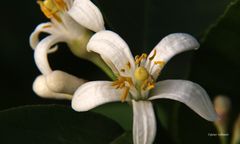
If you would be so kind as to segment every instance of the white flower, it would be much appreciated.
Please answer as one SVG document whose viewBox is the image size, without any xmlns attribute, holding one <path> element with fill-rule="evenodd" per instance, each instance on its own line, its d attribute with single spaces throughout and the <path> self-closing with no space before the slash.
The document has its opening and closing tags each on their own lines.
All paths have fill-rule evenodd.
<svg viewBox="0 0 240 144">
<path fill-rule="evenodd" d="M 110 31 L 101 31 L 93 36 L 90 40 L 87 47 L 88 51 L 93 51 L 100 54 L 105 61 L 118 76 L 118 80 L 113 82 L 107 81 L 98 81 L 88 82 L 79 87 L 77 91 L 74 94 L 72 101 L 72 108 L 77 111 L 86 111 L 105 103 L 117 101 L 125 101 L 132 102 L 133 110 L 133 139 L 135 144 L 148 144 L 153 143 L 156 131 L 156 123 L 153 108 L 150 100 L 153 100 L 163 98 L 180 101 L 188 106 L 198 114 L 207 120 L 212 121 L 216 119 L 216 114 L 206 91 L 197 84 L 186 80 L 166 80 L 158 82 L 155 82 L 164 65 L 175 55 L 181 52 L 188 50 L 198 49 L 199 43 L 190 35 L 182 33 L 171 34 L 162 39 L 152 51 L 149 56 L 143 54 L 140 56 L 136 56 L 134 60 L 127 44 L 116 34 Z"/>
<path fill-rule="evenodd" d="M 41 75 L 36 78 L 33 84 L 33 91 L 39 96 L 43 98 L 66 99 L 71 100 L 72 98 L 72 96 L 76 89 L 81 85 L 86 82 L 85 80 L 81 79 L 78 78 L 65 72 L 57 70 L 53 71 L 50 74 L 46 75 Z"/>
<path fill-rule="evenodd" d="M 84 81 L 66 73 L 62 72 L 57 74 L 57 79 L 55 75 L 53 80 L 66 79 L 64 89 L 58 89 L 61 87 L 63 88 L 62 82 L 58 81 L 50 81 L 51 77 L 55 74 L 49 65 L 48 60 L 48 54 L 56 51 L 58 47 L 55 45 L 60 42 L 65 42 L 69 47 L 72 52 L 77 56 L 91 61 L 97 63 L 99 67 L 103 67 L 104 69 L 105 64 L 97 54 L 87 52 L 86 47 L 88 41 L 93 34 L 93 32 L 97 32 L 105 29 L 102 15 L 98 8 L 89 0 L 43 0 L 45 1 L 37 0 L 44 15 L 52 21 L 44 23 L 38 25 L 30 37 L 30 44 L 34 50 L 34 57 L 36 64 L 42 75 L 36 79 L 33 85 L 33 89 L 39 96 L 47 98 L 67 99 L 71 99 L 74 90 L 71 88 L 80 86 Z M 39 43 L 39 34 L 44 33 L 50 34 L 43 39 Z M 68 87 L 73 90 L 65 92 L 65 88 Z M 53 88 L 51 83 L 55 83 Z"/>
</svg>

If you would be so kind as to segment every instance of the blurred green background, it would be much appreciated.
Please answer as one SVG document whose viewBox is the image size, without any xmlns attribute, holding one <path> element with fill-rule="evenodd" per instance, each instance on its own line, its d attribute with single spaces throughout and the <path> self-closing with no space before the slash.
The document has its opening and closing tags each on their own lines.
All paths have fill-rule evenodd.
<svg viewBox="0 0 240 144">
<path fill-rule="evenodd" d="M 192 34 L 200 41 L 211 24 L 215 23 L 222 14 L 231 0 L 174 0 L 170 1 L 166 0 L 123 0 L 119 1 L 111 0 L 94 0 L 95 4 L 99 6 L 105 18 L 107 28 L 116 32 L 128 43 L 134 55 L 144 52 L 149 52 L 162 38 L 168 34 L 178 32 L 183 32 Z M 43 22 L 48 21 L 41 12 L 35 0 L 30 1 L 3 1 L 2 6 L 0 10 L 1 14 L 0 32 L 1 36 L 0 55 L 1 67 L 0 110 L 6 109 L 18 106 L 40 104 L 59 104 L 70 105 L 70 101 L 59 101 L 42 99 L 35 95 L 32 90 L 32 83 L 36 77 L 40 74 L 34 62 L 33 55 L 33 51 L 29 45 L 29 37 L 31 33 L 37 25 Z M 240 46 L 235 46 L 240 43 L 236 40 L 234 45 L 226 45 L 226 49 L 218 50 L 216 42 L 223 46 L 221 39 L 210 38 L 219 35 L 226 38 L 227 43 L 233 41 L 228 39 L 230 33 L 224 32 L 210 35 L 209 41 L 205 41 L 199 51 L 193 52 L 188 52 L 177 56 L 170 61 L 165 68 L 161 79 L 176 78 L 189 79 L 203 86 L 208 92 L 211 98 L 218 94 L 224 94 L 229 96 L 233 102 L 233 117 L 235 117 L 239 111 L 239 79 L 240 81 L 239 71 L 240 63 L 238 58 L 234 59 L 231 55 L 235 53 L 234 57 L 239 57 Z M 91 63 L 73 56 L 65 44 L 61 44 L 61 47 L 58 52 L 49 56 L 49 60 L 53 69 L 59 69 L 86 79 L 91 80 L 109 79 L 107 76 Z M 182 143 L 193 143 L 217 142 L 217 138 L 208 137 L 208 133 L 214 131 L 212 124 L 202 119 L 185 106 L 181 104 L 179 106 L 179 116 L 176 120 L 179 126 L 181 132 Z M 165 100 L 154 102 L 157 106 L 167 108 L 170 102 L 173 106 L 176 102 Z M 230 35 L 240 39 L 240 28 L 236 27 L 236 35 Z M 170 114 L 173 108 L 168 108 Z M 232 51 L 231 54 L 226 52 Z M 222 27 L 223 30 L 227 27 Z"/>
</svg>

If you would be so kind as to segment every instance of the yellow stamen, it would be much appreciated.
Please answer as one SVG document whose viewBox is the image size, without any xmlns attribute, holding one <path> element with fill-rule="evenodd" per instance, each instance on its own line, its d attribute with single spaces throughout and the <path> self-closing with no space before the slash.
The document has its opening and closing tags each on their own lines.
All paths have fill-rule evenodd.
<svg viewBox="0 0 240 144">
<path fill-rule="evenodd" d="M 54 0 L 55 3 L 57 8 L 60 10 L 67 10 L 67 6 L 65 2 L 62 0 Z"/>
<path fill-rule="evenodd" d="M 152 78 L 153 77 L 150 77 L 144 81 L 141 85 L 141 89 L 145 91 L 145 90 L 149 90 L 148 91 L 154 88 L 155 86 L 155 84 Z"/>
<path fill-rule="evenodd" d="M 129 61 L 127 64 L 128 69 L 131 69 L 131 65 Z"/>
<path fill-rule="evenodd" d="M 154 53 L 149 59 L 149 60 L 153 60 L 156 55 L 156 49 L 154 49 Z"/>
<path fill-rule="evenodd" d="M 52 26 L 49 24 L 44 26 L 42 27 L 44 28 L 50 28 Z"/>
<path fill-rule="evenodd" d="M 135 60 L 135 64 L 138 65 L 140 64 L 142 60 L 147 58 L 147 54 L 145 53 L 143 53 L 139 58 L 139 55 L 136 55 Z"/>
<path fill-rule="evenodd" d="M 127 77 L 119 76 L 117 80 L 112 83 L 112 86 L 116 86 L 116 88 L 120 88 L 123 83 L 124 85 L 125 87 L 125 82 L 127 82 L 130 86 L 133 85 L 132 79 L 129 77 Z"/>
<path fill-rule="evenodd" d="M 121 69 L 121 72 L 125 72 L 125 69 Z"/>
<path fill-rule="evenodd" d="M 165 64 L 165 62 L 164 61 L 155 61 L 154 64 L 160 65 L 162 68 Z"/>
<path fill-rule="evenodd" d="M 52 12 L 43 2 L 44 1 L 39 0 L 39 1 L 36 2 L 40 5 L 41 12 L 42 11 L 47 18 L 52 18 L 53 17 L 53 13 Z"/>
<path fill-rule="evenodd" d="M 38 0 L 37 2 L 40 6 L 41 11 L 43 12 L 46 17 L 50 19 L 53 18 L 57 20 L 59 22 L 61 22 L 61 18 L 60 17 L 57 13 L 61 11 L 67 10 L 67 6 L 65 2 L 62 0 L 47 0 L 41 1 L 43 0 Z"/>
<path fill-rule="evenodd" d="M 150 90 L 154 88 L 155 86 L 156 85 L 152 82 L 150 82 L 149 84 L 148 82 L 147 90 Z"/>
<path fill-rule="evenodd" d="M 135 56 L 135 62 L 138 58 L 139 59 L 140 56 L 138 55 Z"/>
<path fill-rule="evenodd" d="M 122 89 L 124 88 L 123 94 L 120 96 L 121 101 L 124 102 L 126 99 L 128 95 L 130 89 L 130 85 L 131 87 L 133 84 L 132 79 L 129 77 L 124 77 L 120 76 L 119 75 L 118 80 L 114 81 L 112 84 L 113 87 L 114 85 L 116 89 Z M 126 82 L 125 84 L 126 81 L 129 85 L 129 86 L 126 86 Z"/>
<path fill-rule="evenodd" d="M 130 88 L 129 87 L 125 87 L 124 91 L 120 98 L 122 103 L 123 102 L 126 100 L 126 99 L 129 93 Z"/>
</svg>

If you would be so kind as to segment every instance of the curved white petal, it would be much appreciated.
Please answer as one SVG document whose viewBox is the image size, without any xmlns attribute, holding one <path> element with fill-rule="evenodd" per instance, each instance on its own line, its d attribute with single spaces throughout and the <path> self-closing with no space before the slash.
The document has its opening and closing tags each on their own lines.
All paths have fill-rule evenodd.
<svg viewBox="0 0 240 144">
<path fill-rule="evenodd" d="M 75 93 L 74 94 L 72 101 L 72 108 L 76 111 L 87 111 L 100 105 L 107 103 L 116 101 L 120 101 L 121 91 L 113 88 L 112 83 L 113 82 L 107 81 L 95 81 L 91 82 L 88 82 L 79 87 Z"/>
<path fill-rule="evenodd" d="M 149 101 L 136 101 L 132 100 L 133 108 L 133 138 L 134 144 L 152 144 L 155 138 L 156 132 L 156 123 L 154 111 L 152 105 L 153 104 Z"/>
<path fill-rule="evenodd" d="M 53 34 L 54 32 L 54 28 L 51 22 L 45 22 L 47 23 L 43 23 L 39 24 L 31 34 L 29 39 L 30 45 L 32 49 L 35 49 L 39 42 L 39 37 L 40 33 L 44 32 L 43 33 Z"/>
<path fill-rule="evenodd" d="M 65 99 L 70 100 L 72 99 L 72 95 L 63 93 L 59 93 L 55 92 L 50 89 L 49 88 L 47 85 L 46 79 L 44 75 L 39 75 L 41 76 L 38 76 L 35 80 L 33 84 L 33 91 L 39 96 L 43 98 L 47 98 L 60 99 Z"/>
<path fill-rule="evenodd" d="M 161 81 L 157 83 L 155 88 L 151 91 L 149 100 L 151 100 L 163 98 L 175 100 L 181 102 L 185 104 L 202 117 L 206 119 L 207 120 L 212 121 L 216 120 L 217 116 L 210 99 L 208 95 L 204 89 L 200 86 L 197 84 L 190 81 L 182 80 L 164 80 L 166 81 Z"/>
<path fill-rule="evenodd" d="M 87 48 L 88 51 L 93 51 L 99 54 L 100 54 L 103 59 L 115 73 L 121 73 L 121 75 L 129 75 L 128 72 L 133 73 L 130 71 L 135 70 L 134 69 L 135 66 L 133 57 L 129 48 L 125 41 L 117 34 L 111 31 L 100 31 L 92 36 L 92 37 L 89 41 Z M 129 68 L 127 65 L 130 63 L 131 70 Z M 121 69 L 125 69 L 125 72 L 122 72 Z"/>
<path fill-rule="evenodd" d="M 37 46 L 34 52 L 34 56 L 35 62 L 38 68 L 41 72 L 42 73 L 45 75 L 51 73 L 52 71 L 49 65 L 48 60 L 47 53 L 48 55 L 48 50 L 55 44 L 59 42 L 61 42 L 65 40 L 66 39 L 62 36 L 56 36 L 52 35 L 50 36 L 49 36 L 43 39 Z"/>
<path fill-rule="evenodd" d="M 162 67 L 153 63 L 156 61 L 163 61 L 166 63 L 174 56 L 180 53 L 189 50 L 199 49 L 199 44 L 197 40 L 192 36 L 188 34 L 182 33 L 173 33 L 175 34 L 171 34 L 163 38 L 155 47 L 150 54 L 149 57 L 153 56 L 155 49 L 156 51 L 156 55 L 153 59 L 152 61 L 148 60 L 147 64 L 150 64 L 150 72 L 153 76 L 156 79 L 160 72 L 162 68 Z"/>
<path fill-rule="evenodd" d="M 68 12 L 71 17 L 80 24 L 85 27 L 95 32 L 97 32 L 105 29 L 104 26 L 104 22 L 103 17 L 99 9 L 89 0 L 75 0 L 71 8 Z"/>
<path fill-rule="evenodd" d="M 72 75 L 65 72 L 58 70 L 56 70 L 51 73 L 47 75 L 46 74 L 46 78 L 47 86 L 53 91 L 59 93 L 65 93 L 73 95 L 73 94 L 77 89 L 78 87 L 84 83 L 85 83 L 85 80 L 81 79 L 78 78 Z"/>
</svg>

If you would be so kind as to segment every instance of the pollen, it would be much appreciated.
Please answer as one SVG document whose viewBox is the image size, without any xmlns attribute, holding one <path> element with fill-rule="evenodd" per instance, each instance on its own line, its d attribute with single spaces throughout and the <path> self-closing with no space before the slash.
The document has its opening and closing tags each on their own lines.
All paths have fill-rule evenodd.
<svg viewBox="0 0 240 144">
<path fill-rule="evenodd" d="M 133 84 L 132 79 L 129 77 L 127 77 L 119 76 L 117 80 L 112 83 L 112 86 L 116 86 L 116 88 L 120 88 L 125 86 L 125 83 L 128 83 L 129 86 L 132 86 Z"/>
<path fill-rule="evenodd" d="M 59 17 L 58 12 L 67 10 L 67 6 L 65 2 L 62 0 L 47 0 L 41 1 L 43 0 L 38 0 L 37 2 L 40 6 L 41 11 L 42 11 L 47 18 L 52 19 L 50 18 L 54 18 L 58 21 L 61 22 L 60 15 Z"/>
<path fill-rule="evenodd" d="M 141 56 L 137 55 L 135 57 L 135 64 L 139 66 L 142 61 L 143 60 L 147 58 L 147 54 L 145 53 L 144 52 Z"/>
<path fill-rule="evenodd" d="M 124 90 L 121 96 L 120 97 L 120 98 L 123 103 L 126 99 L 128 95 L 130 88 L 133 84 L 132 79 L 129 77 L 125 77 L 119 76 L 117 80 L 112 83 L 112 87 L 113 86 L 117 89 L 124 89 Z"/>
<path fill-rule="evenodd" d="M 120 98 L 121 100 L 121 102 L 127 101 L 126 100 L 129 93 L 130 88 L 129 87 L 125 87 L 124 91 Z"/>
<path fill-rule="evenodd" d="M 154 64 L 159 65 L 162 67 L 166 64 L 165 63 L 164 61 L 155 61 Z"/>
<path fill-rule="evenodd" d="M 149 74 L 147 70 L 145 70 L 147 69 L 143 67 L 140 67 L 136 68 L 136 69 L 134 73 L 134 76 L 136 80 L 141 81 L 142 81 L 146 80 L 149 76 Z"/>
<path fill-rule="evenodd" d="M 144 81 L 141 85 L 141 90 L 147 91 L 146 90 L 148 91 L 154 88 L 155 86 L 155 84 L 152 77 L 150 77 Z"/>
<path fill-rule="evenodd" d="M 154 49 L 154 52 L 153 55 L 148 59 L 152 61 L 155 57 L 156 55 L 156 49 Z"/>
<path fill-rule="evenodd" d="M 149 91 L 150 90 L 154 88 L 155 87 L 155 83 L 151 82 L 149 82 L 146 89 Z"/>
</svg>

